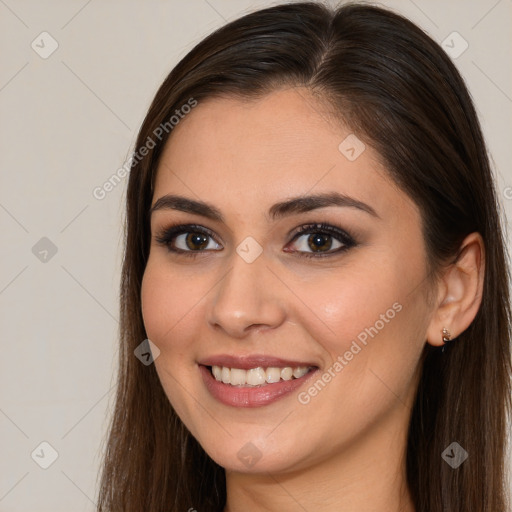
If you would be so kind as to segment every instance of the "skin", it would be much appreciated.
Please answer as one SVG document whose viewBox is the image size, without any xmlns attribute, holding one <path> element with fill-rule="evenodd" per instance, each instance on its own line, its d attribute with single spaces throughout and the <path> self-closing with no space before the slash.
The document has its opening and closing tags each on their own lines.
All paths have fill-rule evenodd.
<svg viewBox="0 0 512 512">
<path fill-rule="evenodd" d="M 441 330 L 445 325 L 455 337 L 470 325 L 479 307 L 483 282 L 483 245 L 479 234 L 470 234 L 464 242 L 464 253 L 458 263 L 448 267 L 438 283 L 429 282 L 419 211 L 414 202 L 391 181 L 370 144 L 355 161 L 349 161 L 337 147 L 352 131 L 330 117 L 328 107 L 304 88 L 286 88 L 252 101 L 224 97 L 203 101 L 175 127 L 162 156 L 156 178 L 153 201 L 169 193 L 210 203 L 222 212 L 225 222 L 209 220 L 199 215 L 168 209 L 154 211 L 151 218 L 152 243 L 142 285 L 142 311 L 148 336 L 162 352 L 154 362 L 164 389 L 180 418 L 209 455 L 227 471 L 227 512 L 247 510 L 283 511 L 310 510 L 337 511 L 415 511 L 405 482 L 405 453 L 408 424 L 418 381 L 419 360 L 425 344 L 442 345 Z M 197 361 L 216 354 L 262 354 L 315 363 L 323 374 L 366 328 L 373 326 L 396 302 L 402 307 L 329 383 L 306 404 L 299 403 L 296 392 L 267 406 L 239 409 L 219 403 L 209 394 L 201 378 Z M 334 191 L 344 194 L 370 205 L 379 216 L 351 207 L 331 206 L 270 221 L 266 213 L 273 204 L 295 196 Z M 154 238 L 171 223 L 195 223 L 214 231 L 207 249 L 195 258 L 171 252 Z M 303 258 L 300 252 L 315 253 L 307 242 L 316 229 L 292 241 L 296 227 L 322 221 L 351 233 L 358 245 L 335 255 L 339 242 L 332 240 L 331 257 Z M 250 264 L 237 254 L 236 248 L 249 235 L 258 242 L 264 251 Z M 249 468 L 236 454 L 249 442 L 257 447 L 262 457 Z M 180 235 L 173 243 L 186 250 L 200 252 Z M 427 300 L 428 286 L 433 286 L 433 300 Z"/>
</svg>

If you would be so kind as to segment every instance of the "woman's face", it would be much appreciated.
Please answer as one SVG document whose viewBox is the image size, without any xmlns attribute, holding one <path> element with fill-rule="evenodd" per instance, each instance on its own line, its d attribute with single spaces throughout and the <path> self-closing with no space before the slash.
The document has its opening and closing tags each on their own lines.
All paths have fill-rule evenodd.
<svg viewBox="0 0 512 512">
<path fill-rule="evenodd" d="M 370 454 L 393 441 L 399 449 L 405 444 L 409 416 L 416 388 L 418 365 L 431 312 L 424 297 L 427 283 L 425 250 L 417 206 L 389 180 L 373 149 L 330 118 L 325 108 L 305 88 L 278 90 L 259 100 L 212 99 L 199 103 L 174 129 L 160 161 L 155 184 L 151 221 L 152 243 L 142 285 L 142 310 L 148 338 L 161 350 L 154 363 L 163 387 L 177 414 L 209 455 L 226 469 L 248 472 L 297 470 L 336 457 L 347 457 L 366 446 Z M 170 226 L 189 224 L 178 233 L 167 232 Z M 337 202 L 310 198 L 336 194 Z"/>
</svg>

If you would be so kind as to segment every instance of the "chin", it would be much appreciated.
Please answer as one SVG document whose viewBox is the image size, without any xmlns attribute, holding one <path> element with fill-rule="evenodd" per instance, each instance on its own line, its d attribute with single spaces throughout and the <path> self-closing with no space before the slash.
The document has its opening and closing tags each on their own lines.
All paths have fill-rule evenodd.
<svg viewBox="0 0 512 512">
<path fill-rule="evenodd" d="M 226 434 L 222 436 L 222 440 L 216 435 L 197 440 L 209 456 L 218 464 L 228 471 L 257 474 L 258 473 L 283 473 L 290 472 L 306 465 L 311 455 L 311 450 L 303 443 L 296 440 L 302 438 L 298 434 L 283 430 L 281 438 L 271 438 L 268 428 L 255 428 L 248 430 L 241 425 L 235 428 L 244 429 L 243 434 L 230 436 Z M 233 428 L 230 424 L 228 431 L 233 432 Z"/>
</svg>

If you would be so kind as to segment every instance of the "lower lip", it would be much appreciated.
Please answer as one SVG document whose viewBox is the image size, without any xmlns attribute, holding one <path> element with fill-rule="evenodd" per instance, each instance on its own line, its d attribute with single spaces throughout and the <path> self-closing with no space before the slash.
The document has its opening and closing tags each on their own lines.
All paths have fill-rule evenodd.
<svg viewBox="0 0 512 512">
<path fill-rule="evenodd" d="M 287 396 L 304 384 L 318 369 L 311 370 L 302 377 L 286 381 L 281 381 L 257 387 L 239 387 L 224 383 L 216 380 L 206 366 L 200 365 L 201 374 L 206 387 L 212 396 L 220 402 L 226 405 L 237 407 L 258 407 L 267 405 Z"/>
</svg>

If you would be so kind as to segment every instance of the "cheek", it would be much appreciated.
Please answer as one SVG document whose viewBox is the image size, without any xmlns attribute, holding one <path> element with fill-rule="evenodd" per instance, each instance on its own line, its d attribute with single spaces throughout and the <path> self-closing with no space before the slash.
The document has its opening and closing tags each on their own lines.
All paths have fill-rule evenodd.
<svg viewBox="0 0 512 512">
<path fill-rule="evenodd" d="M 385 265 L 379 268 L 368 265 L 363 268 L 353 268 L 338 280 L 330 278 L 319 281 L 317 286 L 310 286 L 307 295 L 307 302 L 316 315 L 318 327 L 322 330 L 314 329 L 312 325 L 309 331 L 325 333 L 318 341 L 329 345 L 324 347 L 331 355 L 343 353 L 350 348 L 352 341 L 359 339 L 363 344 L 365 339 L 370 337 L 369 331 L 373 333 L 375 325 L 378 331 L 384 332 L 400 316 L 396 309 L 402 309 L 396 303 L 401 301 L 403 297 L 403 285 L 391 266 Z"/>
<path fill-rule="evenodd" d="M 143 319 L 147 335 L 152 341 L 161 340 L 162 334 L 169 323 L 169 316 L 174 309 L 173 299 L 173 295 L 170 288 L 166 284 L 165 275 L 157 270 L 159 268 L 152 264 L 150 259 L 148 263 L 143 276 L 141 288 L 141 307 Z"/>
<path fill-rule="evenodd" d="M 192 420 L 194 416 L 194 401 L 190 402 L 190 395 L 183 393 L 183 383 L 193 382 L 197 372 L 192 354 L 194 349 L 193 334 L 193 325 L 198 320 L 193 316 L 199 314 L 194 307 L 198 300 L 195 287 L 187 284 L 188 278 L 179 277 L 177 272 L 170 272 L 167 263 L 149 259 L 141 285 L 141 309 L 147 336 L 161 351 L 155 362 L 155 368 L 169 401 L 180 418 L 184 420 L 195 437 L 199 435 Z M 192 395 L 196 395 L 194 390 L 188 386 Z"/>
<path fill-rule="evenodd" d="M 308 329 L 327 353 L 332 364 L 343 359 L 334 374 L 343 375 L 332 388 L 342 387 L 357 392 L 360 398 L 364 397 L 370 400 L 372 396 L 379 396 L 385 387 L 376 375 L 382 378 L 389 388 L 404 394 L 413 376 L 424 344 L 424 338 L 428 321 L 428 311 L 420 282 L 424 274 L 421 265 L 405 265 L 400 259 L 390 258 L 386 261 L 381 257 L 380 264 L 365 265 L 360 270 L 353 268 L 340 281 L 330 280 L 323 281 L 324 287 L 309 287 L 308 302 L 318 317 L 309 324 Z"/>
<path fill-rule="evenodd" d="M 206 282 L 202 291 L 201 282 L 187 272 L 180 269 L 170 271 L 168 263 L 156 257 L 150 258 L 144 273 L 141 288 L 141 306 L 144 323 L 148 337 L 162 349 L 171 342 L 175 345 L 187 342 L 190 337 L 190 328 L 190 323 L 197 314 L 198 300 L 207 293 Z"/>
<path fill-rule="evenodd" d="M 323 293 L 309 293 L 310 304 L 321 305 L 315 311 L 320 318 L 315 321 L 319 327 L 326 323 L 333 332 L 322 329 L 327 335 L 315 336 L 315 327 L 312 322 L 307 328 L 328 353 L 330 362 L 318 378 L 310 387 L 303 390 L 299 397 L 305 415 L 314 408 L 315 412 L 314 418 L 308 416 L 313 428 L 323 429 L 325 424 L 340 426 L 329 430 L 325 435 L 334 446 L 340 442 L 340 431 L 344 432 L 343 439 L 355 437 L 366 428 L 377 423 L 389 410 L 400 409 L 410 400 L 413 381 L 424 342 L 423 338 L 427 313 L 424 300 L 420 293 L 411 293 L 411 284 L 421 280 L 421 272 L 386 265 L 372 269 L 369 265 L 364 272 L 353 272 L 339 284 L 325 282 Z"/>
<path fill-rule="evenodd" d="M 176 396 L 177 377 L 180 382 L 196 379 L 197 375 L 196 361 L 200 354 L 201 342 L 204 338 L 200 331 L 206 319 L 204 309 L 208 293 L 211 292 L 212 284 L 206 273 L 176 265 L 172 266 L 164 255 L 156 254 L 149 258 L 143 277 L 141 287 L 141 309 L 147 336 L 160 349 L 160 355 L 155 361 L 155 366 L 160 376 L 162 383 L 171 396 Z"/>
<path fill-rule="evenodd" d="M 141 288 L 141 309 L 147 337 L 160 349 L 159 355 L 155 360 L 155 367 L 165 390 L 169 398 L 174 397 L 171 401 L 178 413 L 181 409 L 180 405 L 175 398 L 180 395 L 178 382 L 182 382 L 186 378 L 194 371 L 193 347 L 192 336 L 194 334 L 190 323 L 197 312 L 193 307 L 197 300 L 192 286 L 186 286 L 176 278 L 176 272 L 170 272 L 165 262 L 149 260 L 143 278 Z"/>
</svg>

